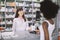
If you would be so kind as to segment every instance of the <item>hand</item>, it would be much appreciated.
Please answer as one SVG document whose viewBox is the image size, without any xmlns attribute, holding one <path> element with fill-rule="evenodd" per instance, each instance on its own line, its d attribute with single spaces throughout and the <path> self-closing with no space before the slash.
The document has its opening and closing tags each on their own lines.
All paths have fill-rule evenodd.
<svg viewBox="0 0 60 40">
<path fill-rule="evenodd" d="M 39 30 L 35 30 L 38 35 L 40 34 L 40 31 Z"/>
<path fill-rule="evenodd" d="M 24 30 L 31 31 L 31 27 L 28 27 Z"/>
</svg>

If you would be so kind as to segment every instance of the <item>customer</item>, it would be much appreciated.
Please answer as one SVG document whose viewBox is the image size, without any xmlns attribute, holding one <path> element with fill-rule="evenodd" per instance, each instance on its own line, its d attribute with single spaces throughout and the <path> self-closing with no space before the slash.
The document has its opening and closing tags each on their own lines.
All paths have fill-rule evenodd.
<svg viewBox="0 0 60 40">
<path fill-rule="evenodd" d="M 40 9 L 43 14 L 43 15 L 45 18 L 45 19 L 40 27 L 40 40 L 52 40 L 52 35 L 53 31 L 55 28 L 55 23 L 53 19 L 54 18 L 55 18 L 58 12 L 59 6 L 50 1 L 46 0 L 40 3 L 41 5 Z"/>
</svg>

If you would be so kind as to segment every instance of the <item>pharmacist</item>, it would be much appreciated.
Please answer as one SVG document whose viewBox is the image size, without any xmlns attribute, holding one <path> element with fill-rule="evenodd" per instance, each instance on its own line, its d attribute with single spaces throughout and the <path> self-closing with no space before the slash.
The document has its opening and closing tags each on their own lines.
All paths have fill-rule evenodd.
<svg viewBox="0 0 60 40">
<path fill-rule="evenodd" d="M 26 18 L 24 17 L 24 13 L 23 8 L 19 8 L 18 10 L 17 8 L 15 19 L 14 17 L 12 29 L 15 35 L 17 35 L 17 38 L 22 40 L 27 37 L 27 33 L 29 32 L 25 31 L 28 29 L 28 23 L 26 22 Z"/>
</svg>

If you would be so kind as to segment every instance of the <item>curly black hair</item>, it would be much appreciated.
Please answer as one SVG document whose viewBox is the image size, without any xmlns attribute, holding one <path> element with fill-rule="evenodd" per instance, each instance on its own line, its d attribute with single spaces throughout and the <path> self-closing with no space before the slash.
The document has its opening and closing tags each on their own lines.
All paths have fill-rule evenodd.
<svg viewBox="0 0 60 40">
<path fill-rule="evenodd" d="M 48 19 L 55 18 L 58 12 L 59 6 L 54 3 L 51 1 L 44 1 L 40 3 L 41 5 L 40 10 L 43 14 L 46 19 Z"/>
</svg>

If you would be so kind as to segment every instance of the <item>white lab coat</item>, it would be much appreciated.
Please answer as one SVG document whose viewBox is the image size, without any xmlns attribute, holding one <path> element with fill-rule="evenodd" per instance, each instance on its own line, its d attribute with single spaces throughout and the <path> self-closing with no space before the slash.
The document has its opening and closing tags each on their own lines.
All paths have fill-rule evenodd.
<svg viewBox="0 0 60 40">
<path fill-rule="evenodd" d="M 26 23 L 23 19 L 17 18 L 16 17 L 13 21 L 13 30 L 20 31 L 25 31 L 25 30 L 28 26 L 28 22 L 26 20 Z"/>
<path fill-rule="evenodd" d="M 26 35 L 28 32 L 27 33 L 28 26 L 28 22 L 26 20 L 26 23 L 23 19 L 17 18 L 16 17 L 13 21 L 13 24 L 12 29 L 15 35 L 19 35 L 17 36 L 21 38 L 19 39 L 26 37 Z"/>
</svg>

